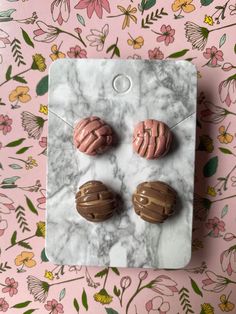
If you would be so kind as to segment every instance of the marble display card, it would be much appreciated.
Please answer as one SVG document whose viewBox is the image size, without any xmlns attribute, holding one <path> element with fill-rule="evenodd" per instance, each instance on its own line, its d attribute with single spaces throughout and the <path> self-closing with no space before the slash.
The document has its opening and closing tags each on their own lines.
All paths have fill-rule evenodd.
<svg viewBox="0 0 236 314">
<path fill-rule="evenodd" d="M 192 227 L 195 142 L 196 112 L 196 69 L 190 62 L 184 61 L 111 60 L 64 59 L 54 62 L 50 68 L 49 91 L 49 127 L 48 152 L 46 254 L 54 264 L 74 264 L 100 266 L 170 268 L 175 269 L 183 267 L 189 262 L 191 255 L 191 241 Z M 164 181 L 172 186 L 178 193 L 176 213 L 163 224 L 151 224 L 142 220 L 134 212 L 131 199 L 137 185 L 142 181 Z M 103 223 L 91 223 L 82 218 L 77 212 L 75 206 L 75 194 L 79 186 L 90 180 L 100 180 L 113 189 L 122 199 L 121 212 Z M 99 116 L 111 125 L 118 137 L 118 144 L 106 153 L 97 157 L 91 157 L 73 149 L 73 127 L 76 121 L 92 115 Z M 135 123 L 148 118 L 156 119 L 167 123 L 174 133 L 173 145 L 168 155 L 159 160 L 145 160 L 132 151 L 132 134 Z"/>
</svg>

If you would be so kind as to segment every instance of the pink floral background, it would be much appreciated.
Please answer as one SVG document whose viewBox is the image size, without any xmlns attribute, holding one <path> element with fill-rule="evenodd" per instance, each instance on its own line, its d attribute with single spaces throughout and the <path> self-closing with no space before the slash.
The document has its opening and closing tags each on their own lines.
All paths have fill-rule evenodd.
<svg viewBox="0 0 236 314">
<path fill-rule="evenodd" d="M 48 313 L 133 314 L 196 313 L 207 314 L 227 312 L 236 313 L 236 214 L 235 210 L 236 188 L 236 43 L 236 0 L 221 1 L 213 0 L 171 0 L 166 1 L 146 0 L 64 0 L 44 1 L 2 0 L 0 7 L 0 173 L 0 312 L 15 314 Z M 82 266 L 62 266 L 54 265 L 48 261 L 44 251 L 45 225 L 45 194 L 47 151 L 47 114 L 48 68 L 57 58 L 74 58 L 129 58 L 187 60 L 194 63 L 198 70 L 198 104 L 194 224 L 193 229 L 192 260 L 186 268 L 178 271 L 113 268 L 93 268 Z"/>
</svg>

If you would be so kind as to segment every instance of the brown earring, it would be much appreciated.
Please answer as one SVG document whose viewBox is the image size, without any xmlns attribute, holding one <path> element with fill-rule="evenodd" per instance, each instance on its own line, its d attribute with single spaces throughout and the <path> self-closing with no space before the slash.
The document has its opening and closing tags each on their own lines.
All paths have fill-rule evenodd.
<svg viewBox="0 0 236 314">
<path fill-rule="evenodd" d="M 174 213 L 174 206 L 176 203 L 176 198 L 177 194 L 175 190 L 165 183 L 160 181 L 156 181 L 152 182 L 144 182 L 138 185 L 136 190 L 132 197 L 133 206 L 136 213 L 138 215 L 144 220 L 151 223 L 162 223 L 170 216 Z"/>
</svg>

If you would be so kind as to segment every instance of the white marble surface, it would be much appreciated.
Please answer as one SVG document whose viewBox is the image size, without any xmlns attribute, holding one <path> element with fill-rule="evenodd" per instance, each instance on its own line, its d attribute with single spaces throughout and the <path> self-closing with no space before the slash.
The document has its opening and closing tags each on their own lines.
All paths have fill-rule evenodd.
<svg viewBox="0 0 236 314">
<path fill-rule="evenodd" d="M 181 61 L 101 60 L 79 60 L 65 59 L 54 62 L 50 69 L 48 161 L 47 188 L 47 215 L 46 254 L 51 261 L 58 264 L 106 265 L 124 267 L 182 268 L 189 262 L 191 254 L 192 215 L 193 211 L 192 201 L 193 197 L 196 109 L 196 68 L 189 62 Z M 162 180 L 174 187 L 178 193 L 178 202 L 175 214 L 163 224 L 150 224 L 140 219 L 135 213 L 132 207 L 131 196 L 137 184 L 149 180 Z M 75 194 L 81 184 L 93 179 L 102 180 L 122 197 L 121 212 L 108 221 L 96 224 L 87 221 L 78 214 L 75 208 Z M 114 128 L 118 137 L 118 145 L 104 155 L 93 158 L 74 150 L 72 141 L 73 127 L 76 120 L 95 114 L 105 120 Z M 151 118 L 161 120 L 173 128 L 174 142 L 171 152 L 161 160 L 146 160 L 133 153 L 131 141 L 134 124 L 147 118 Z M 132 82 L 131 90 L 124 94 L 119 94 L 112 88 L 112 81 L 117 74 L 127 75 Z"/>
</svg>

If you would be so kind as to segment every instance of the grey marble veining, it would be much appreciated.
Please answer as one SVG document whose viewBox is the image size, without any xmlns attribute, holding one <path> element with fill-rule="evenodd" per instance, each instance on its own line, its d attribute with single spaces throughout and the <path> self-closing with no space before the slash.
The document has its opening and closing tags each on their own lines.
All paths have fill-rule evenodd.
<svg viewBox="0 0 236 314">
<path fill-rule="evenodd" d="M 47 186 L 47 217 L 46 254 L 52 262 L 59 264 L 108 265 L 112 266 L 137 267 L 180 268 L 188 264 L 191 254 L 192 211 L 194 168 L 196 109 L 196 69 L 190 62 L 180 61 L 104 60 L 77 60 L 67 59 L 54 62 L 50 69 L 49 111 L 48 163 Z M 138 183 L 149 180 L 162 180 L 174 187 L 178 193 L 177 212 L 162 225 L 154 225 L 143 221 L 135 213 L 132 207 L 131 196 Z M 106 222 L 94 224 L 79 216 L 75 208 L 75 194 L 81 184 L 93 179 L 101 180 L 121 196 L 120 212 Z M 164 121 L 173 128 L 174 142 L 170 153 L 164 159 L 147 161 L 133 153 L 131 141 L 133 128 L 136 123 L 147 118 L 152 118 Z M 118 144 L 104 155 L 96 157 L 89 157 L 75 150 L 72 142 L 73 126 L 76 121 L 91 115 L 96 115 L 107 121 L 117 133 Z M 122 73 L 131 79 L 132 85 L 128 93 L 120 94 L 115 91 L 112 84 L 114 77 Z"/>
</svg>

